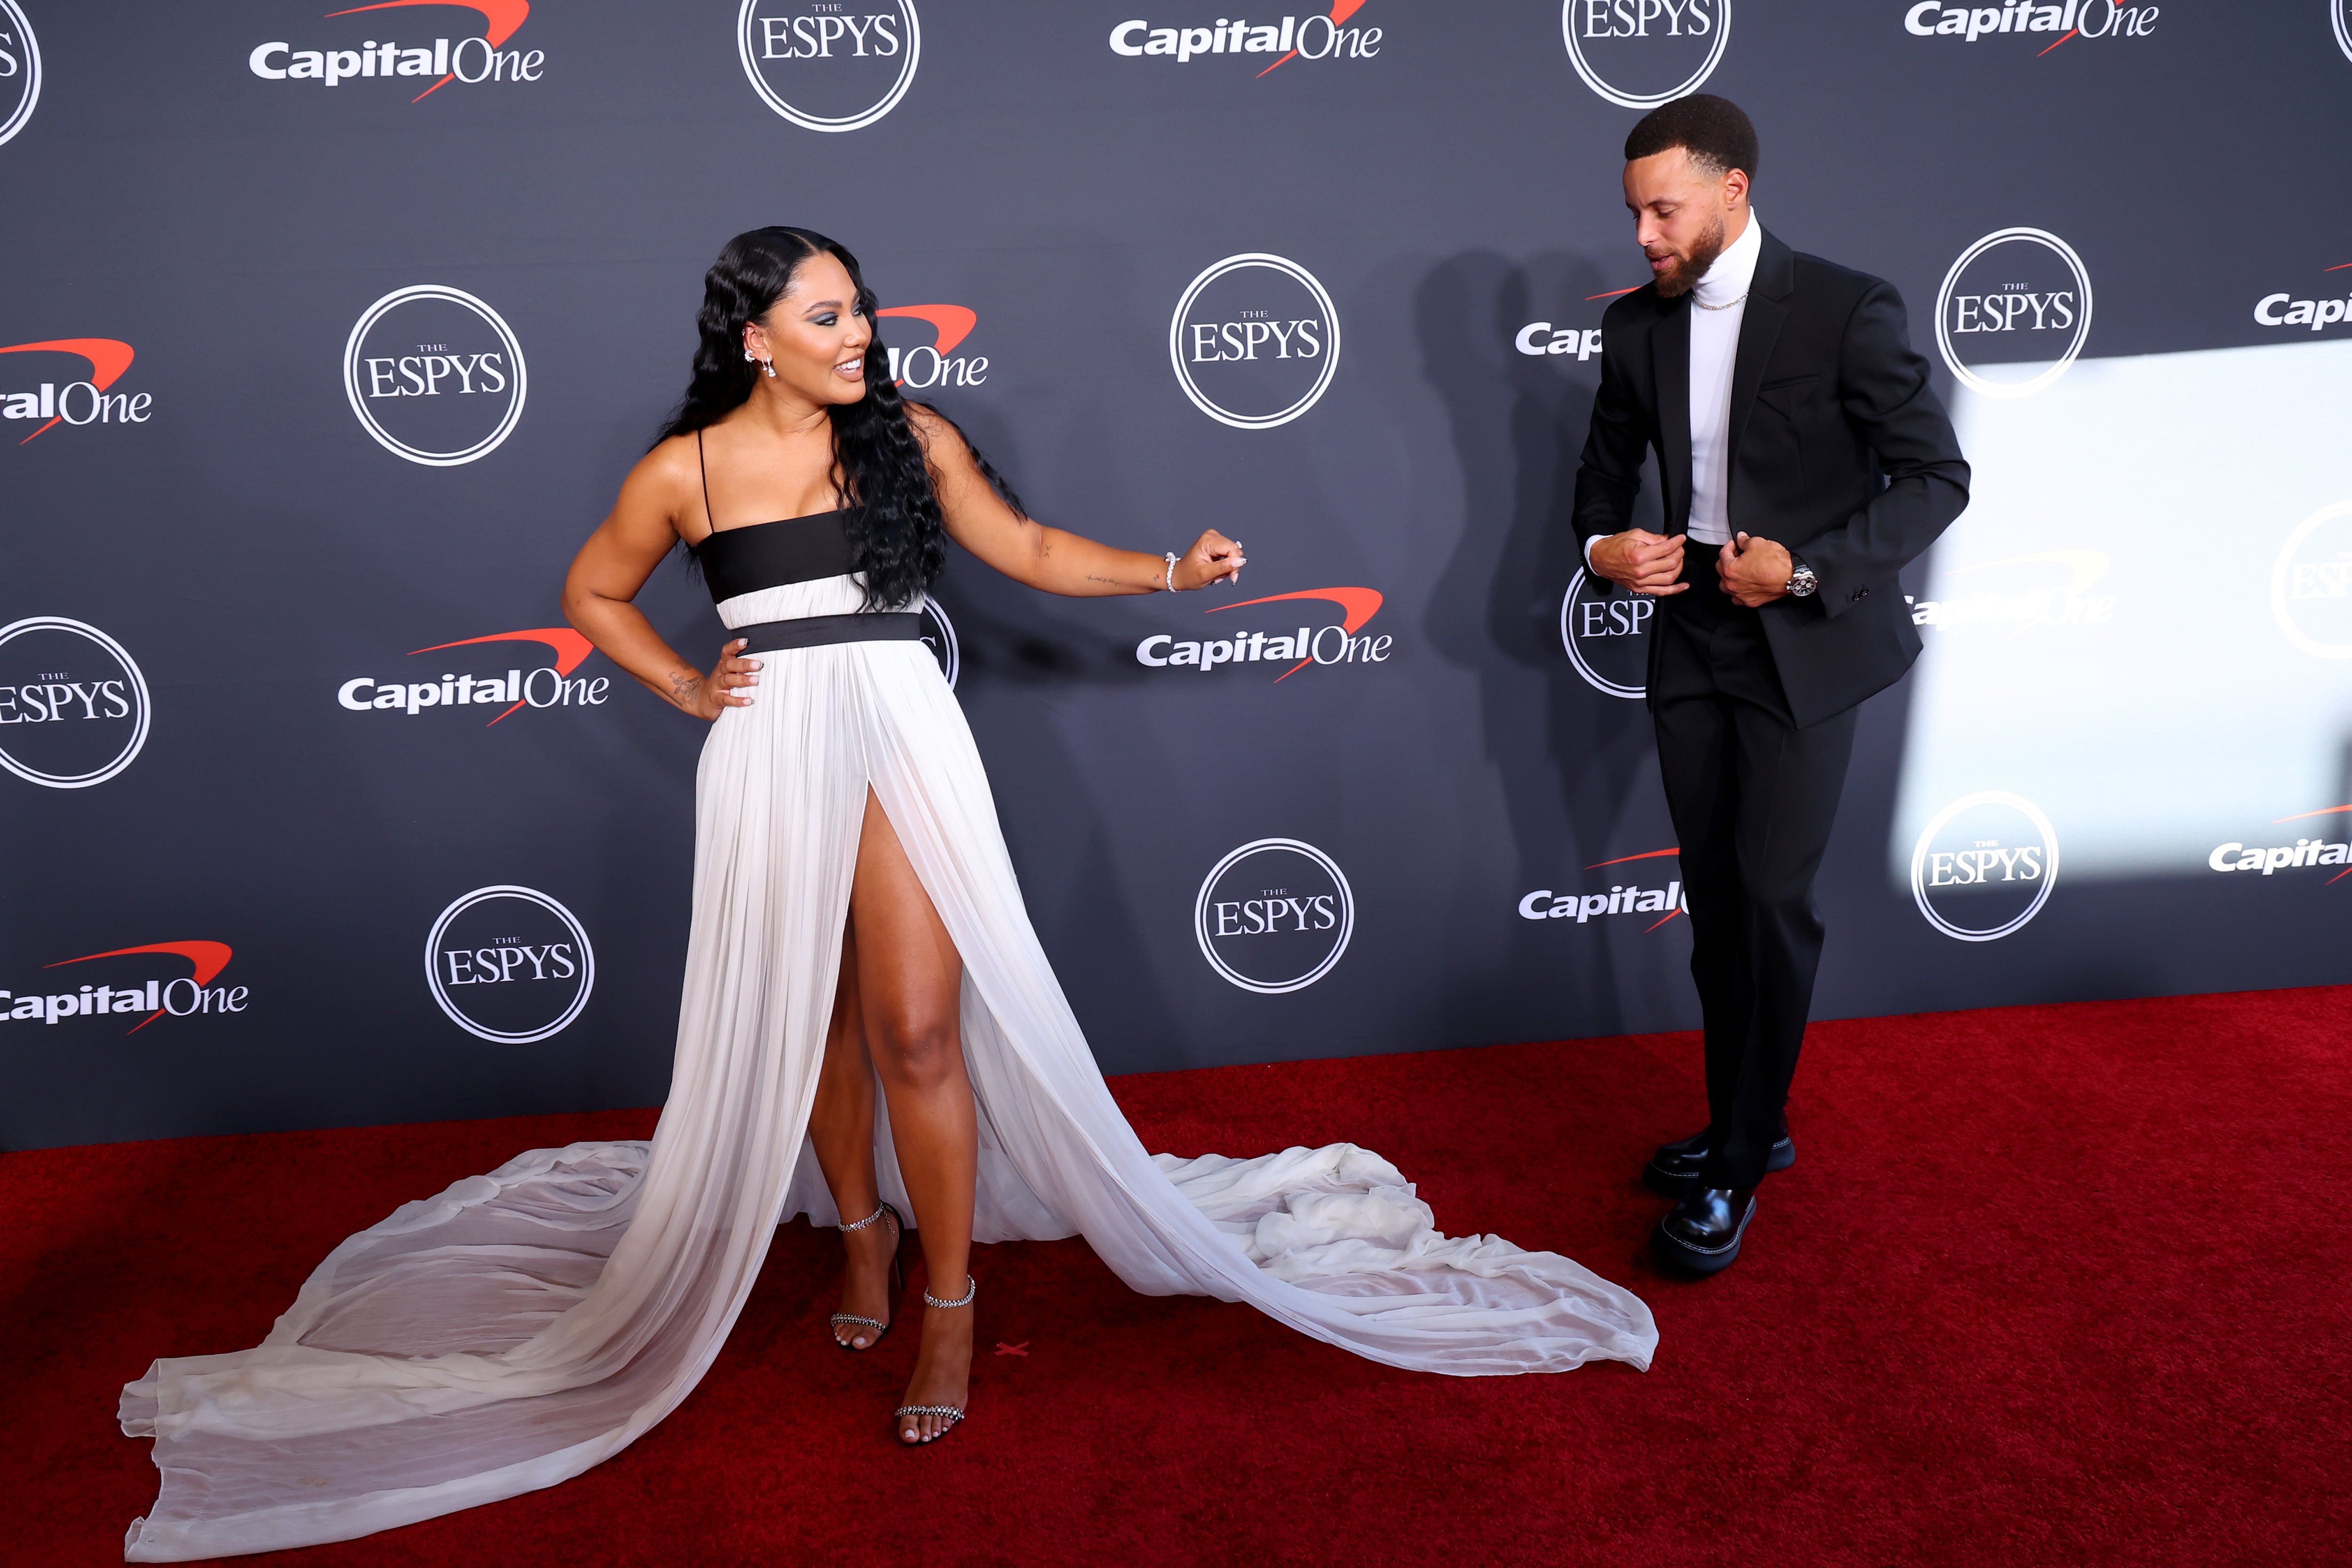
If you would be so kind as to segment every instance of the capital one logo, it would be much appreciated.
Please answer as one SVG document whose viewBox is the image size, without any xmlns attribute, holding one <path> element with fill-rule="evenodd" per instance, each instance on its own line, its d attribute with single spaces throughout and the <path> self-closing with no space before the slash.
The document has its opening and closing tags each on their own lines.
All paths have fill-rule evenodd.
<svg viewBox="0 0 2352 1568">
<path fill-rule="evenodd" d="M 1307 268 L 1286 258 L 1265 253 L 1244 253 L 1217 261 L 1196 277 L 1182 293 L 1171 320 L 1169 349 L 1178 383 L 1194 405 L 1218 422 L 1241 429 L 1266 429 L 1288 423 L 1310 409 L 1330 385 L 1340 353 L 1340 331 L 1335 307 L 1324 287 Z"/>
<path fill-rule="evenodd" d="M 2295 291 L 2276 291 L 2263 296 L 2253 307 L 2253 320 L 2264 327 L 2293 327 L 2317 332 L 2352 319 L 2352 298 L 2298 298 Z M 2326 275 L 2352 271 L 2352 262 L 2325 268 Z M 2352 286 L 2352 280 L 2338 281 L 2337 287 Z M 2352 7 L 2352 0 L 2342 0 L 2345 5 Z"/>
<path fill-rule="evenodd" d="M 2037 58 L 2076 38 L 2095 39 L 2151 37 L 2161 14 L 2158 5 L 2120 4 L 2114 0 L 2006 0 L 1997 5 L 1947 5 L 1944 0 L 1915 0 L 1904 12 L 1904 28 L 1915 37 L 1955 38 L 1972 43 L 1990 36 L 2017 34 L 2034 46 Z"/>
<path fill-rule="evenodd" d="M 530 0 L 379 0 L 373 4 L 326 13 L 325 20 L 429 6 L 434 12 L 473 11 L 482 17 L 483 34 L 453 40 L 446 37 L 352 40 L 352 47 L 308 48 L 283 39 L 258 43 L 247 55 L 250 74 L 268 81 L 312 83 L 332 89 L 349 81 L 383 79 L 397 89 L 417 89 L 408 101 L 418 102 L 453 82 L 469 86 L 489 83 L 536 83 L 543 78 L 544 51 L 503 48 L 530 15 Z M 420 31 L 439 20 L 426 17 L 418 21 Z"/>
<path fill-rule="evenodd" d="M 1246 843 L 1223 858 L 1202 881 L 1196 900 L 1194 928 L 1201 951 L 1212 968 L 1233 985 L 1262 994 L 1282 994 L 1306 988 L 1331 972 L 1344 953 L 1351 935 L 1354 911 L 1351 889 L 1336 861 L 1313 846 L 1291 838 L 1269 837 Z"/>
<path fill-rule="evenodd" d="M 386 294 L 363 311 L 347 341 L 343 368 L 347 396 L 364 430 L 387 450 L 418 464 L 446 468 L 470 463 L 497 448 L 517 426 L 526 401 L 527 374 L 520 344 L 507 322 L 486 302 L 465 291 L 441 285 L 416 285 Z"/>
<path fill-rule="evenodd" d="M 1650 631 L 1658 601 L 1653 596 L 1637 595 L 1580 569 L 1572 579 L 1560 606 L 1560 634 L 1564 649 L 1580 676 L 1597 690 L 1612 697 L 1636 699 L 1644 696 Z"/>
<path fill-rule="evenodd" d="M 1278 626 L 1273 630 L 1234 627 L 1230 636 L 1184 640 L 1166 632 L 1147 637 L 1135 648 L 1138 662 L 1150 668 L 1206 673 L 1222 666 L 1260 662 L 1288 665 L 1271 683 L 1278 684 L 1310 665 L 1384 664 L 1391 656 L 1391 637 L 1360 635 L 1385 602 L 1379 590 L 1345 586 L 1292 592 L 1220 606 L 1203 613 L 1216 615 L 1249 607 L 1299 601 L 1325 601 L 1339 607 L 1343 617 L 1338 624 Z"/>
<path fill-rule="evenodd" d="M 912 0 L 742 0 L 738 19 L 739 55 L 751 87 L 773 111 L 803 129 L 829 132 L 850 132 L 873 124 L 897 106 L 912 84 L 919 58 L 920 29 Z"/>
<path fill-rule="evenodd" d="M 1181 65 L 1207 56 L 1276 57 L 1253 73 L 1261 78 L 1297 58 L 1313 61 L 1371 58 L 1378 55 L 1384 31 L 1379 26 L 1347 26 L 1367 0 L 1335 0 L 1328 15 L 1286 16 L 1277 20 L 1217 17 L 1213 26 L 1156 26 L 1142 17 L 1123 22 L 1112 29 L 1108 41 L 1113 53 L 1129 58 L 1161 58 Z M 1258 66 L 1259 60 L 1244 58 L 1247 65 Z"/>
<path fill-rule="evenodd" d="M 41 87 L 41 60 L 38 47 L 26 16 L 16 0 L 0 0 L 0 143 L 5 143 L 16 134 L 29 120 L 37 105 Z"/>
<path fill-rule="evenodd" d="M 889 374 L 895 384 L 922 390 L 950 385 L 974 386 L 985 384 L 990 361 L 985 355 L 959 355 L 956 352 L 977 327 L 978 313 L 966 307 L 948 303 L 884 308 L 877 311 L 877 321 L 895 318 L 926 322 L 932 330 L 933 342 L 903 346 L 885 341 Z"/>
<path fill-rule="evenodd" d="M 1694 91 L 1707 80 L 1723 58 L 1730 29 L 1731 0 L 1566 0 L 1562 11 L 1562 32 L 1569 58 L 1579 77 L 1598 95 L 1621 107 L 1645 110 Z"/>
<path fill-rule="evenodd" d="M 1982 942 L 2005 937 L 2022 928 L 2041 910 L 2055 883 L 2059 862 L 2058 838 L 2048 818 L 2031 802 L 2011 793 L 1994 791 L 1969 795 L 1949 804 L 1931 820 L 1916 843 L 1909 873 L 1916 908 L 1933 928 L 1961 942 Z"/>
<path fill-rule="evenodd" d="M 462 1028 L 481 1038 L 505 1044 L 530 1044 L 559 1033 L 580 1016 L 593 988 L 593 952 L 584 928 L 566 907 L 545 893 L 520 886 L 499 885 L 475 889 L 449 904 L 429 932 L 424 953 L 428 984 L 442 1011 Z"/>
<path fill-rule="evenodd" d="M 153 943 L 110 950 L 49 963 L 47 970 L 107 960 L 118 960 L 95 973 L 100 980 L 51 993 L 42 984 L 26 993 L 0 990 L 0 1021 L 39 1021 L 50 1026 L 68 1018 L 122 1015 L 138 1018 L 122 1033 L 133 1035 L 164 1016 L 226 1015 L 244 1012 L 249 1005 L 249 989 L 243 984 L 214 985 L 233 957 L 231 945 L 208 940 Z M 189 964 L 189 973 L 177 973 L 177 965 L 158 959 L 177 959 Z"/>
<path fill-rule="evenodd" d="M 2207 865 L 2214 872 L 2249 871 L 2269 878 L 2284 870 L 2339 867 L 2322 885 L 2331 885 L 2352 874 L 2352 844 L 2341 839 L 2330 841 L 2325 835 L 2330 826 L 2341 832 L 2347 824 L 2338 822 L 2334 824 L 2315 823 L 2313 834 L 2297 837 L 2293 845 L 2250 845 L 2237 840 L 2219 845 L 2208 855 Z M 2352 814 L 2352 805 L 2340 805 L 2273 820 L 2272 826 Z"/>
<path fill-rule="evenodd" d="M 1580 893 L 1539 889 L 1524 895 L 1516 905 L 1520 918 L 1532 921 L 1568 920 L 1582 926 L 1597 918 L 1629 915 L 1656 915 L 1643 925 L 1643 934 L 1656 931 L 1688 910 L 1679 879 L 1670 878 L 1663 887 L 1643 888 L 1636 880 L 1612 884 L 1606 892 Z M 1678 858 L 1678 847 L 1668 847 L 1587 866 L 1586 870 L 1594 870 L 1661 858 Z"/>
<path fill-rule="evenodd" d="M 35 616 L 0 627 L 0 768 L 29 783 L 59 789 L 78 789 L 107 782 L 127 768 L 142 749 L 150 721 L 150 695 L 140 668 L 121 645 L 95 626 L 66 617 Z"/>
<path fill-rule="evenodd" d="M 72 426 L 139 425 L 152 417 L 150 394 L 110 392 L 136 358 L 131 344 L 116 340 L 85 338 L 43 341 L 0 347 L 0 355 L 32 354 L 77 360 L 89 370 L 75 379 L 79 364 L 53 370 L 56 360 L 7 361 L 10 371 L 25 365 L 15 388 L 0 388 L 0 418 L 40 422 L 16 444 L 24 446 L 61 423 Z M 30 376 L 46 374 L 51 377 L 30 384 Z"/>
<path fill-rule="evenodd" d="M 2088 271 L 2075 251 L 2056 234 L 2021 226 L 1996 231 L 1969 246 L 1950 268 L 1938 291 L 1936 337 L 1942 356 L 1957 380 L 1979 394 L 1996 397 L 2026 396 L 2055 382 L 2080 354 L 2091 325 L 2093 300 Z"/>
<path fill-rule="evenodd" d="M 340 706 L 356 712 L 383 711 L 417 715 L 429 709 L 482 705 L 492 711 L 482 727 L 493 727 L 522 709 L 583 708 L 603 705 L 609 698 L 610 678 L 573 678 L 572 674 L 595 650 L 586 637 L 567 626 L 493 634 L 415 649 L 408 657 L 458 648 L 476 649 L 488 666 L 485 673 L 445 673 L 417 680 L 358 677 L 342 681 L 336 692 Z M 520 662 L 500 668 L 526 649 L 538 657 L 534 667 L 526 670 Z"/>
<path fill-rule="evenodd" d="M 2308 656 L 2333 659 L 2352 658 L 2352 501 L 2343 501 L 2320 509 L 2299 523 L 2289 534 L 2274 560 L 2271 584 L 2271 601 L 2275 621 L 2289 642 Z"/>
<path fill-rule="evenodd" d="M 1939 571 L 1944 598 L 1911 602 L 1914 625 L 1949 628 L 1963 626 L 2000 627 L 2014 637 L 2039 629 L 2071 626 L 2090 626 L 2112 625 L 2117 602 L 2115 595 L 2094 592 L 2110 569 L 2111 558 L 2103 551 L 2061 550 L 2032 553 Z"/>
</svg>

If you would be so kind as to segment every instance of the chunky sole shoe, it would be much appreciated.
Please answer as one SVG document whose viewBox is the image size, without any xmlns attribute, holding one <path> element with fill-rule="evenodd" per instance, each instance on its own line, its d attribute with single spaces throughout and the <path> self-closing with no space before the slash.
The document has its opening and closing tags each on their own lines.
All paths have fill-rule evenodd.
<svg viewBox="0 0 2352 1568">
<path fill-rule="evenodd" d="M 1738 1226 L 1727 1242 L 1706 1247 L 1697 1246 L 1671 1233 L 1663 1218 L 1654 1233 L 1654 1247 L 1661 1259 L 1684 1271 L 1700 1275 L 1711 1275 L 1730 1267 L 1738 1258 L 1744 1236 L 1756 1213 L 1756 1198 L 1750 1195 Z"/>
<path fill-rule="evenodd" d="M 1696 1184 L 1706 1157 L 1704 1132 L 1696 1137 L 1661 1148 L 1643 1170 L 1643 1183 L 1652 1190 L 1666 1197 L 1678 1197 Z M 1795 1158 L 1792 1137 L 1784 1134 L 1770 1149 L 1765 1169 L 1767 1173 L 1784 1171 L 1794 1165 Z"/>
</svg>

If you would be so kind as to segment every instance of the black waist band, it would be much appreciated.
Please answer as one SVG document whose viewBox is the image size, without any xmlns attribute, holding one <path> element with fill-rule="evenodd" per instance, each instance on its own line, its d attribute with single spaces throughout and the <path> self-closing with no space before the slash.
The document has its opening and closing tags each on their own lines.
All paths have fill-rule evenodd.
<svg viewBox="0 0 2352 1568">
<path fill-rule="evenodd" d="M 922 634 L 920 612 L 883 612 L 823 616 L 757 624 L 733 628 L 733 637 L 748 639 L 744 655 L 864 641 L 920 641 Z"/>
</svg>

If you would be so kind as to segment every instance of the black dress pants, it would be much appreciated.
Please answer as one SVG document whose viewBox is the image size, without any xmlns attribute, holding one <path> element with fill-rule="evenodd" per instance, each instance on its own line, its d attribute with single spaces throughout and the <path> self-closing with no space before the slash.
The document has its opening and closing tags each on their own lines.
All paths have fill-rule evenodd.
<svg viewBox="0 0 2352 1568">
<path fill-rule="evenodd" d="M 1823 934 L 1811 888 L 1836 812 L 1854 736 L 1853 710 L 1801 729 L 1792 721 L 1763 626 L 1762 615 L 1792 613 L 1790 608 L 1743 609 L 1720 591 L 1716 550 L 1693 540 L 1686 548 L 1684 593 L 1664 600 L 1654 635 L 1663 639 L 1649 695 L 1693 930 L 1692 968 L 1702 1006 L 1710 1122 L 1703 1186 L 1743 1189 L 1759 1184 L 1770 1147 L 1784 1128 L 1785 1104 L 1805 1030 Z"/>
</svg>

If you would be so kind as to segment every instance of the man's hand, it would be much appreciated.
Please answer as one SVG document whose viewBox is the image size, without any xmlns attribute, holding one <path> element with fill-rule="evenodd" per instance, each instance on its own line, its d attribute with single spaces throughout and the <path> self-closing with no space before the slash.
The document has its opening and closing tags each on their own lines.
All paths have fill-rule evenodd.
<svg viewBox="0 0 2352 1568">
<path fill-rule="evenodd" d="M 1594 572 L 1634 593 L 1654 596 L 1664 596 L 1685 592 L 1688 585 L 1679 581 L 1683 567 L 1685 535 L 1667 536 L 1635 528 L 1601 540 L 1591 550 L 1591 563 Z"/>
<path fill-rule="evenodd" d="M 1789 551 L 1777 542 L 1741 532 L 1719 550 L 1717 574 L 1724 592 L 1741 606 L 1756 608 L 1785 596 L 1786 585 L 1794 569 Z"/>
</svg>

